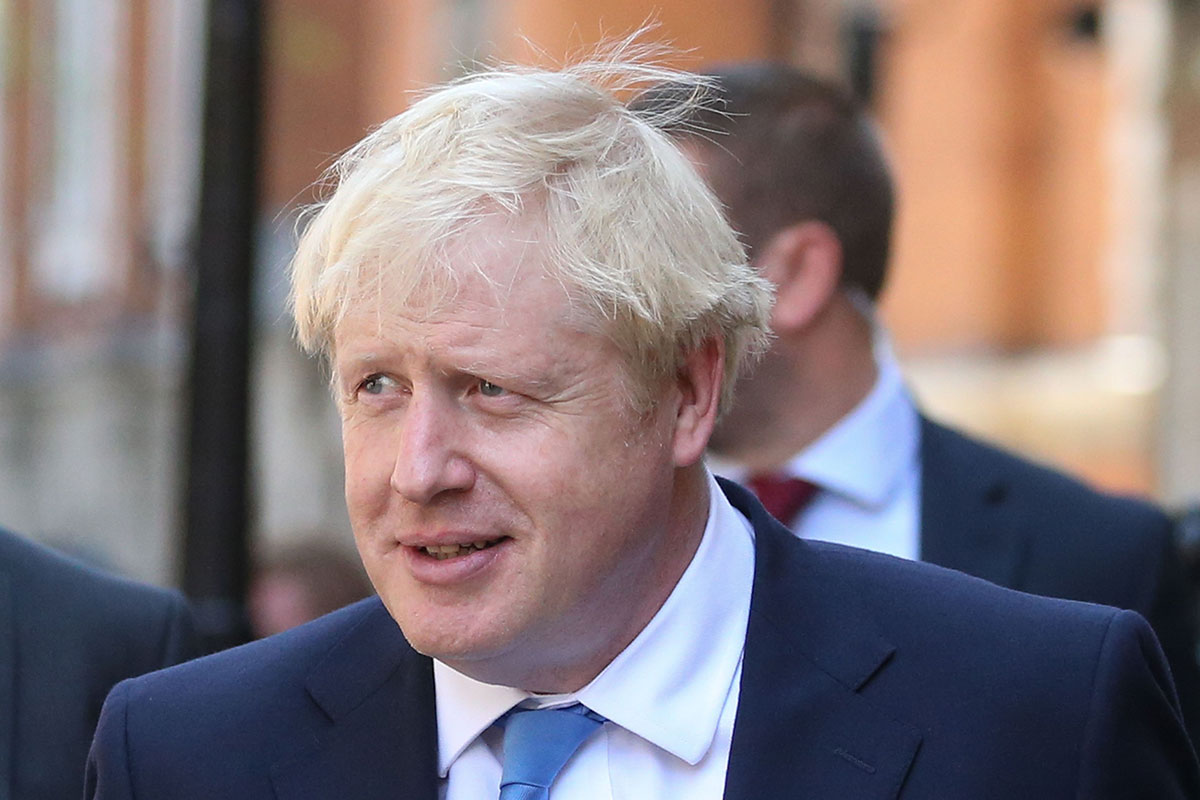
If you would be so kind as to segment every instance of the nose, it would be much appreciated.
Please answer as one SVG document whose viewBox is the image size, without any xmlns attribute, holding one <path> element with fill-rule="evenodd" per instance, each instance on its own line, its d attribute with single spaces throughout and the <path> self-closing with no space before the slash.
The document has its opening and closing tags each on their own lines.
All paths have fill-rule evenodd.
<svg viewBox="0 0 1200 800">
<path fill-rule="evenodd" d="M 467 438 L 466 422 L 455 408 L 452 400 L 431 394 L 412 397 L 404 414 L 391 481 L 392 489 L 411 502 L 424 505 L 447 492 L 463 492 L 472 488 L 475 481 L 475 469 L 462 450 Z"/>
</svg>

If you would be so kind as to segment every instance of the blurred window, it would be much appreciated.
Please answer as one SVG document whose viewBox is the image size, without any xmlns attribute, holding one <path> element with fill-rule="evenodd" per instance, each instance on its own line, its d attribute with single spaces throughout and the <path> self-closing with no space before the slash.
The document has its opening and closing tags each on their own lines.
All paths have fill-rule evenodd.
<svg viewBox="0 0 1200 800">
<path fill-rule="evenodd" d="M 53 5 L 53 65 L 47 83 L 36 88 L 47 93 L 51 113 L 49 174 L 42 177 L 38 190 L 32 264 L 35 289 L 51 302 L 75 303 L 99 296 L 117 285 L 129 254 L 122 227 L 128 171 L 125 144 L 128 99 L 122 85 L 120 54 L 128 52 L 128 6 L 120 0 L 57 0 Z"/>
</svg>

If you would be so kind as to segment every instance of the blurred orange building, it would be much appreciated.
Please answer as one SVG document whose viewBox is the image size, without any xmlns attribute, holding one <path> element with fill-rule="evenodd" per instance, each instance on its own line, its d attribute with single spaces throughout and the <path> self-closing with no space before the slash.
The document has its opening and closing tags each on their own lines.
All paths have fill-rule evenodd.
<svg viewBox="0 0 1200 800">
<path fill-rule="evenodd" d="M 1164 51 L 1170 15 L 1168 0 L 1131 3 L 1064 0 L 659 0 L 276 0 L 268 2 L 259 373 L 272 389 L 258 392 L 260 531 L 341 524 L 336 425 L 323 410 L 323 381 L 290 344 L 280 301 L 295 209 L 314 198 L 312 186 L 337 153 L 407 104 L 413 92 L 493 58 L 553 62 L 653 21 L 653 37 L 679 47 L 678 67 L 749 58 L 785 60 L 853 81 L 865 90 L 885 132 L 901 186 L 897 246 L 883 311 L 920 399 L 939 414 L 1113 487 L 1178 497 L 1200 490 L 1200 476 L 1163 475 L 1157 403 L 1172 355 L 1162 347 L 1162 175 L 1167 160 L 1160 97 L 1167 82 Z M 197 182 L 204 19 L 194 0 L 10 0 L 0 5 L 0 171 L 4 175 L 0 251 L 0 505 L 9 524 L 35 531 L 137 528 L 115 560 L 153 578 L 169 564 L 174 492 L 171 477 L 189 245 Z M 66 485 L 81 508 L 62 507 L 53 488 Z M 143 443 L 120 452 L 122 436 Z"/>
</svg>

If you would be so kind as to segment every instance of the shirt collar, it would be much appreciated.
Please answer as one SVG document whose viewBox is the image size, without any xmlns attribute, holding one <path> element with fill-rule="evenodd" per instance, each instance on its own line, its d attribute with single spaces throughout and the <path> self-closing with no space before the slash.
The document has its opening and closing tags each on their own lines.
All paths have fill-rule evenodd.
<svg viewBox="0 0 1200 800">
<path fill-rule="evenodd" d="M 883 506 L 902 482 L 918 455 L 919 423 L 916 410 L 905 386 L 898 363 L 885 333 L 877 327 L 875 343 L 875 357 L 878 374 L 872 389 L 857 406 L 803 451 L 791 459 L 785 468 L 787 473 L 813 481 L 824 490 L 840 494 L 865 507 L 876 508 Z"/>
<path fill-rule="evenodd" d="M 732 507 L 710 474 L 708 478 L 710 499 L 708 521 L 695 556 L 663 606 L 630 645 L 574 697 L 605 718 L 694 766 L 714 742 L 718 723 L 740 665 L 748 618 L 754 566 L 753 531 L 748 521 Z M 445 777 L 457 757 L 500 716 L 532 695 L 519 689 L 481 683 L 435 660 L 434 669 L 438 730 L 439 775 Z"/>
<path fill-rule="evenodd" d="M 452 764 L 471 743 L 498 718 L 525 699 L 529 694 L 515 688 L 482 683 L 460 673 L 435 658 L 433 665 L 434 672 L 438 749 L 438 762 L 439 776 L 446 777 Z"/>
</svg>

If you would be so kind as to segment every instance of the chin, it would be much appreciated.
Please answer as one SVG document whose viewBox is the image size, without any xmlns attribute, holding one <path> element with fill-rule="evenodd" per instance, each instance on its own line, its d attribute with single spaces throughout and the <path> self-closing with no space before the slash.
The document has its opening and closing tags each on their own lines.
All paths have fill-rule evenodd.
<svg viewBox="0 0 1200 800">
<path fill-rule="evenodd" d="M 474 631 L 466 629 L 450 620 L 427 618 L 418 622 L 393 615 L 410 645 L 421 654 L 450 664 L 459 662 L 464 663 L 488 659 L 503 651 L 508 643 L 497 636 L 495 630 Z"/>
</svg>

